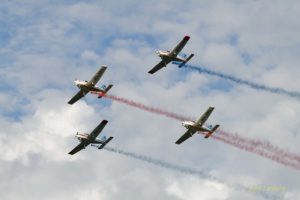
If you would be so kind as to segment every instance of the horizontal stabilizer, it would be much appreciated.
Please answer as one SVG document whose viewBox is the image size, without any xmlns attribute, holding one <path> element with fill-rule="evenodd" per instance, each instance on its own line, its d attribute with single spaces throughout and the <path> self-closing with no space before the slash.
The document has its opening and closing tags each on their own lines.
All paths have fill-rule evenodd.
<svg viewBox="0 0 300 200">
<path fill-rule="evenodd" d="M 106 95 L 106 93 L 114 86 L 112 84 L 108 85 L 108 86 L 105 90 L 104 92 L 100 92 L 98 98 L 101 98 Z"/>
<path fill-rule="evenodd" d="M 217 129 L 220 125 L 215 125 L 211 130 L 211 131 L 206 134 L 205 137 L 205 138 L 209 138 Z"/>
<path fill-rule="evenodd" d="M 102 145 L 98 147 L 98 149 L 102 149 L 106 144 L 110 142 L 111 139 L 112 141 L 113 137 L 109 137 L 103 144 L 100 144 Z"/>
<path fill-rule="evenodd" d="M 194 55 L 195 54 L 191 54 L 187 59 L 178 66 L 180 68 L 184 66 Z"/>
</svg>

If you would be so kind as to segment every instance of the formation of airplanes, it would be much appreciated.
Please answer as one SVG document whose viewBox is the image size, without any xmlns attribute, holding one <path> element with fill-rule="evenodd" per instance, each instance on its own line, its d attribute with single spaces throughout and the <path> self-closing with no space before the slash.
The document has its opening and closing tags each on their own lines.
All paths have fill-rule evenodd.
<svg viewBox="0 0 300 200">
<path fill-rule="evenodd" d="M 100 87 L 96 86 L 108 67 L 104 65 L 94 74 L 90 81 L 83 81 L 75 80 L 75 85 L 80 89 L 68 102 L 68 104 L 73 104 L 85 96 L 89 92 L 98 94 L 98 99 L 106 95 L 106 93 L 113 87 L 112 83 L 107 86 L 103 85 Z M 219 125 L 211 126 L 206 126 L 205 123 L 215 108 L 210 106 L 207 110 L 196 122 L 192 121 L 185 121 L 181 123 L 187 130 L 175 143 L 179 145 L 180 144 L 185 141 L 189 138 L 193 136 L 196 132 L 200 132 L 205 134 L 204 138 L 208 138 L 218 129 Z M 73 149 L 68 154 L 73 155 L 81 150 L 86 148 L 89 145 L 97 147 L 98 149 L 102 149 L 106 145 L 114 138 L 112 137 L 106 138 L 106 135 L 99 139 L 98 137 L 108 122 L 107 120 L 103 120 L 90 134 L 86 133 L 76 133 L 75 137 L 81 142 Z M 161 61 L 151 69 L 148 73 L 153 74 L 164 67 L 168 64 L 173 61 L 177 61 L 182 63 L 178 67 L 184 66 L 194 55 L 193 53 L 186 57 L 179 56 L 179 54 L 190 39 L 190 36 L 185 36 L 177 45 L 172 51 L 162 51 L 160 50 L 156 52 L 161 59 Z"/>
</svg>

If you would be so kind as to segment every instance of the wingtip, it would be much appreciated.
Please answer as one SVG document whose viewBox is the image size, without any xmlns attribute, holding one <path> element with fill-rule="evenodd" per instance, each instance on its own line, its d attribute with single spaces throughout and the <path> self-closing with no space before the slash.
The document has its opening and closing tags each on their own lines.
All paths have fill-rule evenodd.
<svg viewBox="0 0 300 200">
<path fill-rule="evenodd" d="M 189 40 L 190 38 L 189 34 L 188 36 L 187 34 L 184 38 L 184 40 Z"/>
</svg>

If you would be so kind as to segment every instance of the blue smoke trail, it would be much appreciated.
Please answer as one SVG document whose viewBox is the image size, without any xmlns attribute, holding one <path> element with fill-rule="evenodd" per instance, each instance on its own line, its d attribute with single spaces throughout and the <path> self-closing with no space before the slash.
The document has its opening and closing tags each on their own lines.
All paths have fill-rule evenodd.
<svg viewBox="0 0 300 200">
<path fill-rule="evenodd" d="M 200 178 L 218 182 L 228 186 L 228 187 L 233 188 L 240 191 L 244 191 L 253 193 L 254 192 L 251 188 L 244 186 L 239 185 L 226 182 L 219 179 L 203 171 L 191 169 L 186 167 L 180 166 L 174 164 L 168 163 L 168 162 L 156 159 L 146 156 L 137 154 L 132 152 L 125 151 L 120 149 L 109 147 L 104 147 L 103 149 L 108 151 L 126 156 L 139 160 L 158 166 L 169 169 L 181 172 L 182 173 L 190 175 L 195 175 L 200 177 Z M 267 199 L 273 200 L 282 199 L 277 196 L 267 193 L 263 191 L 255 191 L 254 195 L 255 194 L 259 195 L 264 198 Z"/>
<path fill-rule="evenodd" d="M 184 67 L 192 69 L 198 71 L 199 73 L 206 74 L 213 76 L 216 76 L 242 85 L 246 85 L 254 89 L 266 91 L 276 94 L 285 95 L 290 97 L 297 98 L 299 101 L 300 99 L 300 92 L 293 91 L 289 91 L 282 88 L 276 87 L 272 87 L 260 84 L 246 80 L 241 79 L 230 75 L 215 71 L 204 68 L 205 67 L 196 66 L 185 64 Z M 176 65 L 180 65 L 181 63 L 182 62 L 173 61 L 175 62 L 171 62 Z"/>
</svg>

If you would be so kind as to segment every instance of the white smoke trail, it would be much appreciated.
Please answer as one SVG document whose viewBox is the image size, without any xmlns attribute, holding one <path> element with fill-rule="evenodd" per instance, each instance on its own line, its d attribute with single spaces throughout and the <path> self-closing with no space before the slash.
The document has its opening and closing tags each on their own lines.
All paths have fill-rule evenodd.
<svg viewBox="0 0 300 200">
<path fill-rule="evenodd" d="M 190 168 L 177 165 L 164 161 L 156 159 L 146 156 L 130 152 L 115 148 L 109 147 L 104 147 L 105 150 L 115 153 L 119 154 L 139 160 L 155 165 L 161 167 L 177 171 L 186 174 L 191 175 L 195 175 L 203 179 L 214 181 L 225 185 L 228 187 L 232 188 L 239 191 L 250 192 L 253 194 L 253 191 L 251 191 L 248 187 L 227 182 L 226 182 L 204 171 L 196 170 Z M 275 200 L 283 199 L 271 194 L 269 194 L 263 191 L 256 191 L 254 194 L 256 194 L 266 199 Z"/>
</svg>

